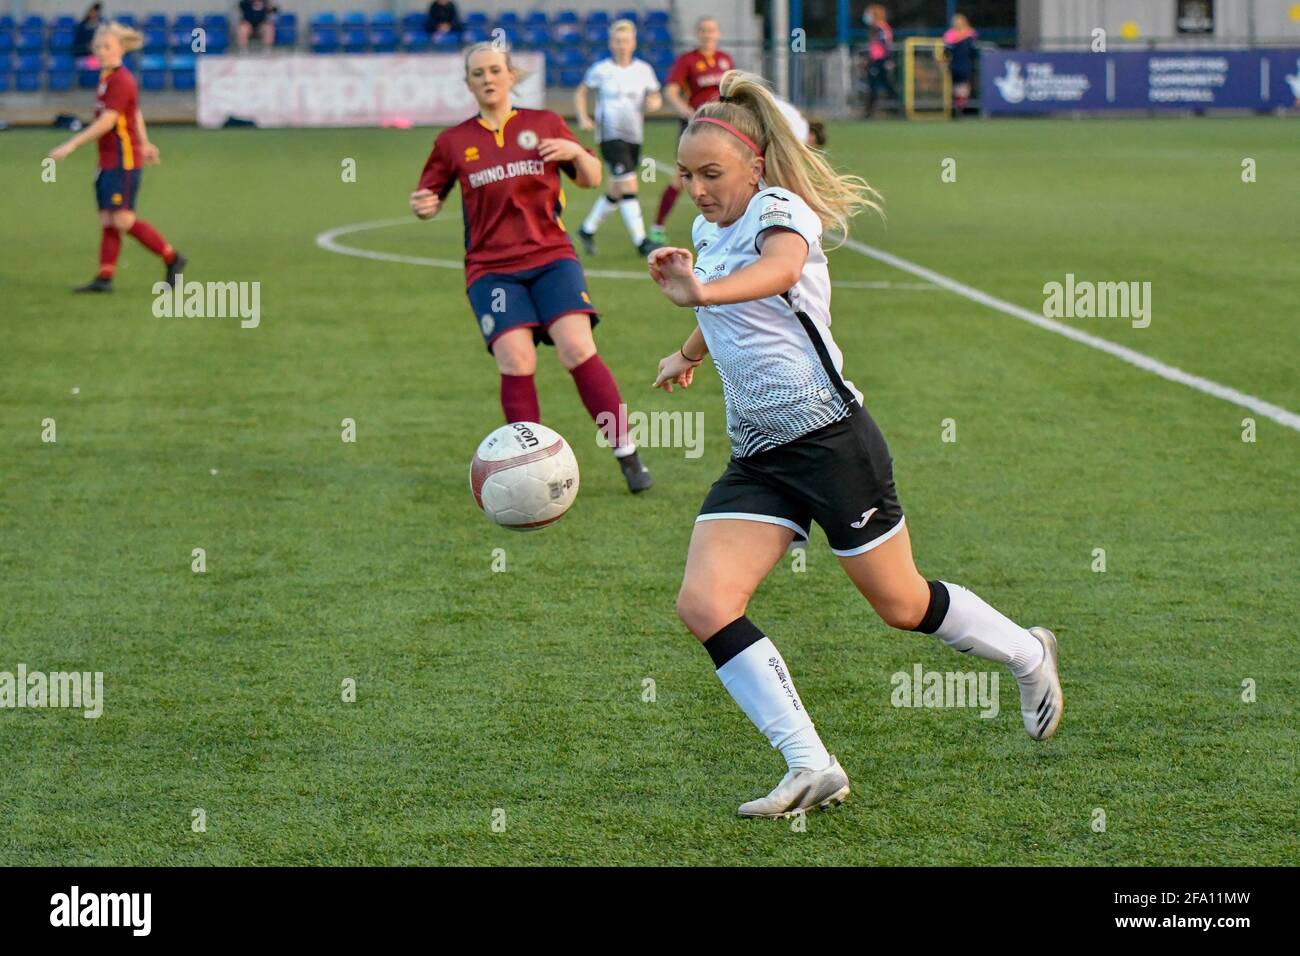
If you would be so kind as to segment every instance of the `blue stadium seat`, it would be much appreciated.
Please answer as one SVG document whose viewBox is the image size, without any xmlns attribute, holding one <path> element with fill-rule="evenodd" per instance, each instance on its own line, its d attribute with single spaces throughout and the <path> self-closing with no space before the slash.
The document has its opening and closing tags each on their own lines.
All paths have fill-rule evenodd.
<svg viewBox="0 0 1300 956">
<path fill-rule="evenodd" d="M 448 31 L 440 33 L 434 35 L 429 41 L 432 47 L 441 50 L 448 51 L 454 49 L 458 49 L 461 45 L 462 39 L 462 35 Z M 422 30 L 421 32 L 427 39 L 429 34 L 424 34 Z M 467 38 L 464 42 L 468 43 L 470 42 Z"/>
<path fill-rule="evenodd" d="M 516 28 L 519 26 L 520 20 L 518 13 L 514 11 L 504 11 L 499 13 L 496 19 L 495 26 L 506 28 L 504 27 Z"/>
<path fill-rule="evenodd" d="M 229 44 L 229 37 L 228 33 L 222 30 L 208 30 L 206 38 L 206 53 L 217 55 L 223 54 L 228 50 Z"/>
<path fill-rule="evenodd" d="M 70 53 L 73 47 L 75 38 L 73 29 L 61 28 L 51 30 L 47 43 L 47 49 L 52 53 Z"/>
<path fill-rule="evenodd" d="M 394 13 L 387 11 L 380 11 L 370 15 L 370 27 L 391 27 L 395 28 L 397 24 L 397 19 Z"/>
<path fill-rule="evenodd" d="M 196 57 L 192 54 L 181 54 L 173 57 L 171 65 L 171 75 L 172 87 L 179 91 L 187 91 L 195 89 L 196 69 Z"/>
<path fill-rule="evenodd" d="M 580 46 L 583 41 L 583 34 L 577 26 L 566 22 L 565 24 L 557 25 L 554 29 L 552 35 L 555 44 L 561 46 Z"/>
<path fill-rule="evenodd" d="M 277 15 L 275 23 L 275 46 L 291 46 L 297 45 L 297 15 L 290 13 Z"/>
<path fill-rule="evenodd" d="M 368 51 L 369 43 L 368 31 L 364 26 L 346 25 L 341 29 L 341 42 L 344 53 L 362 53 Z"/>
<path fill-rule="evenodd" d="M 367 25 L 367 18 L 365 13 L 361 11 L 348 11 L 342 18 L 341 23 L 346 27 L 363 27 Z"/>
<path fill-rule="evenodd" d="M 167 50 L 169 42 L 168 32 L 164 29 L 148 28 L 144 31 L 144 52 L 151 54 L 162 53 Z"/>
<path fill-rule="evenodd" d="M 497 36 L 496 31 L 501 31 L 500 35 L 511 48 L 517 47 L 520 43 L 521 39 L 521 35 L 519 31 L 516 27 L 499 25 L 493 29 L 492 35 Z"/>
<path fill-rule="evenodd" d="M 486 29 L 478 27 L 470 27 L 467 21 L 462 36 L 462 43 L 466 45 L 488 41 L 491 37 Z"/>
<path fill-rule="evenodd" d="M 640 20 L 638 11 L 631 9 L 619 10 L 615 17 L 617 19 L 625 19 L 629 20 L 635 25 L 639 26 Z"/>
<path fill-rule="evenodd" d="M 230 23 L 228 18 L 223 14 L 207 14 L 202 19 L 202 26 L 206 31 L 211 32 L 220 31 L 228 34 L 230 31 Z"/>
<path fill-rule="evenodd" d="M 313 26 L 311 33 L 311 48 L 312 52 L 320 54 L 338 53 L 339 44 L 338 28 L 331 24 Z"/>
<path fill-rule="evenodd" d="M 41 80 L 42 58 L 40 54 L 23 54 L 18 56 L 15 74 L 15 88 L 21 92 L 33 92 L 39 89 Z"/>
<path fill-rule="evenodd" d="M 134 28 L 138 25 L 136 19 L 132 14 L 126 13 L 113 16 L 114 20 L 122 25 Z"/>
<path fill-rule="evenodd" d="M 596 47 L 604 47 L 608 45 L 609 39 L 608 25 L 604 24 L 597 24 L 593 25 L 589 25 L 585 28 L 584 35 L 585 40 L 588 45 Z"/>
<path fill-rule="evenodd" d="M 400 22 L 403 31 L 423 30 L 424 25 L 426 21 L 426 14 L 419 11 L 411 11 L 403 15 Z"/>
<path fill-rule="evenodd" d="M 562 87 L 576 87 L 581 84 L 585 71 L 581 69 L 561 69 L 559 72 L 559 78 L 558 85 Z"/>
<path fill-rule="evenodd" d="M 62 29 L 75 30 L 78 22 L 77 18 L 67 14 L 57 16 L 54 20 L 52 26 L 56 29 Z"/>
<path fill-rule="evenodd" d="M 672 36 L 670 31 L 666 26 L 660 25 L 646 26 L 643 32 L 646 43 L 650 45 L 664 45 L 671 46 L 672 42 Z"/>
<path fill-rule="evenodd" d="M 335 14 L 331 12 L 325 12 L 313 15 L 309 22 L 311 27 L 336 26 L 338 21 Z"/>
<path fill-rule="evenodd" d="M 182 51 L 187 52 L 191 51 L 194 40 L 193 33 L 194 28 L 173 27 L 170 36 L 170 46 L 173 51 Z"/>
<path fill-rule="evenodd" d="M 553 24 L 579 24 L 579 19 L 578 14 L 575 10 L 569 9 L 557 11 Z"/>
<path fill-rule="evenodd" d="M 178 14 L 173 21 L 172 25 L 173 31 L 182 30 L 189 33 L 199 26 L 198 17 L 192 13 L 186 13 L 182 14 Z"/>
<path fill-rule="evenodd" d="M 84 67 L 78 70 L 77 77 L 77 82 L 78 88 L 83 90 L 96 89 L 98 85 L 100 76 L 100 71 L 96 69 L 89 69 Z"/>
<path fill-rule="evenodd" d="M 4 29 L 0 29 L 0 56 L 6 55 L 12 52 L 14 48 L 14 41 L 13 34 L 9 31 Z"/>
<path fill-rule="evenodd" d="M 651 10 L 646 13 L 645 18 L 645 26 L 661 26 L 667 28 L 670 26 L 671 19 L 668 10 Z"/>
<path fill-rule="evenodd" d="M 397 50 L 399 38 L 395 25 L 381 25 L 371 27 L 371 41 L 374 51 L 378 53 L 391 53 Z"/>
<path fill-rule="evenodd" d="M 25 17 L 21 22 L 21 29 L 30 30 L 36 30 L 43 31 L 45 27 L 45 23 L 41 16 L 33 14 Z"/>
<path fill-rule="evenodd" d="M 531 10 L 526 16 L 523 24 L 527 27 L 546 28 L 548 24 L 546 13 L 542 10 Z"/>
<path fill-rule="evenodd" d="M 545 27 L 527 26 L 522 31 L 522 40 L 521 45 L 523 49 L 538 49 L 547 46 L 550 42 L 549 32 Z"/>
<path fill-rule="evenodd" d="M 8 14 L 0 15 L 0 30 L 13 30 L 16 26 L 16 22 L 13 16 Z"/>
<path fill-rule="evenodd" d="M 402 48 L 409 52 L 426 52 L 432 47 L 432 41 L 429 35 L 420 29 L 404 30 L 402 36 Z"/>
<path fill-rule="evenodd" d="M 166 88 L 166 57 L 161 55 L 148 54 L 141 58 L 140 71 L 141 87 L 147 91 L 159 91 Z"/>
<path fill-rule="evenodd" d="M 609 12 L 605 10 L 593 10 L 588 13 L 583 24 L 587 27 L 602 25 L 606 27 L 610 24 L 611 20 Z"/>
<path fill-rule="evenodd" d="M 46 85 L 49 90 L 57 92 L 65 92 L 72 89 L 75 77 L 75 65 L 73 57 L 67 52 L 50 55 L 48 63 L 47 81 Z"/>
<path fill-rule="evenodd" d="M 555 64 L 562 69 L 584 68 L 587 64 L 587 59 L 582 50 L 574 47 L 556 49 L 555 54 Z"/>
<path fill-rule="evenodd" d="M 145 17 L 142 23 L 142 30 L 159 30 L 166 31 L 169 25 L 166 15 L 159 13 L 154 13 Z"/>
<path fill-rule="evenodd" d="M 18 32 L 16 48 L 19 54 L 31 54 L 40 52 L 44 47 L 44 36 L 42 30 L 26 27 Z"/>
<path fill-rule="evenodd" d="M 465 15 L 463 19 L 463 26 L 468 27 L 472 26 L 486 30 L 490 20 L 487 14 L 481 11 L 474 11 Z"/>
</svg>

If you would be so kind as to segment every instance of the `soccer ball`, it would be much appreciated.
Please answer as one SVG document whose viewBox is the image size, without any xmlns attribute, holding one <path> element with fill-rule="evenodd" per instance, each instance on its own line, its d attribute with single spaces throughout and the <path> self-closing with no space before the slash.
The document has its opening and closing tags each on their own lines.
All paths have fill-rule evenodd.
<svg viewBox="0 0 1300 956">
<path fill-rule="evenodd" d="M 513 530 L 526 531 L 539 529 L 560 519 L 572 505 L 579 488 L 579 471 L 575 456 L 565 439 L 554 431 L 538 423 L 516 422 L 498 428 L 481 442 L 470 465 L 470 488 L 480 508 L 494 523 Z"/>
</svg>

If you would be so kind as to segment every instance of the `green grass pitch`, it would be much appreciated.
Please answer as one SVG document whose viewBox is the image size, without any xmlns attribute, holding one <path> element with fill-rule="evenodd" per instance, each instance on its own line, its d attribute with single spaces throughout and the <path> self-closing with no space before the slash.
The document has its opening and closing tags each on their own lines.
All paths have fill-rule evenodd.
<svg viewBox="0 0 1300 956">
<path fill-rule="evenodd" d="M 999 713 L 891 707 L 891 673 L 993 668 L 879 623 L 815 532 L 802 574 L 780 565 L 754 597 L 749 615 L 779 643 L 823 737 L 853 779 L 851 802 L 798 827 L 736 818 L 735 806 L 774 785 L 785 768 L 732 702 L 672 609 L 695 511 L 729 455 L 716 373 L 672 397 L 650 389 L 658 359 L 679 345 L 692 321 L 644 280 L 590 278 L 600 346 L 633 410 L 703 412 L 704 455 L 646 449 L 657 487 L 634 500 L 549 350 L 538 373 L 544 420 L 571 439 L 583 470 L 577 505 L 560 524 L 530 536 L 493 528 L 474 508 L 466 476 L 474 445 L 499 422 L 496 376 L 465 302 L 461 271 L 332 254 L 314 245 L 323 230 L 403 215 L 432 131 L 207 131 L 157 128 L 165 165 L 146 172 L 139 211 L 192 259 L 186 279 L 261 282 L 261 327 L 231 319 L 155 318 L 151 290 L 161 266 L 128 237 L 111 298 L 74 297 L 67 289 L 93 275 L 98 244 L 89 146 L 43 183 L 40 163 L 56 132 L 7 132 L 0 144 L 4 180 L 0 408 L 0 669 L 103 671 L 106 701 L 99 720 L 68 710 L 0 710 L 0 864 L 1286 864 L 1297 860 L 1297 433 L 1286 427 L 945 291 L 904 288 L 918 280 L 848 249 L 831 253 L 832 278 L 901 286 L 836 290 L 834 333 L 889 442 L 921 572 L 966 584 L 1018 620 L 1057 629 L 1068 708 L 1056 739 L 1036 744 L 1021 729 L 1015 683 L 1003 674 Z M 1151 281 L 1152 325 L 1083 318 L 1070 324 L 1294 411 L 1297 407 L 1295 124 L 1260 119 L 830 124 L 830 154 L 885 193 L 889 221 L 859 219 L 855 237 L 1036 312 L 1050 280 Z M 461 254 L 456 195 L 447 221 L 376 228 L 339 240 L 371 251 L 456 260 Z M 592 269 L 641 270 L 616 217 L 606 222 Z M 647 152 L 670 160 L 675 125 L 651 124 Z M 567 226 L 574 230 L 596 193 L 568 188 Z M 681 201 L 669 237 L 685 245 L 693 212 Z M 56 419 L 57 443 L 41 442 L 43 419 Z M 191 549 L 202 547 L 208 572 L 191 572 Z M 341 441 L 342 419 L 356 420 L 357 442 Z M 956 159 L 957 182 L 941 181 L 943 159 Z M 1241 440 L 1246 416 L 1257 418 L 1256 442 Z M 1242 182 L 1242 160 L 1254 159 L 1258 181 Z M 650 217 L 663 182 L 645 186 Z"/>
</svg>

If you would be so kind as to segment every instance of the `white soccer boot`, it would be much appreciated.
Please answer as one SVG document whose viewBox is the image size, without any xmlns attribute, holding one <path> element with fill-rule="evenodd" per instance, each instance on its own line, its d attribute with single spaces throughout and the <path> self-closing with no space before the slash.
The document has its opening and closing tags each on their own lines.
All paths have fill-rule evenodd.
<svg viewBox="0 0 1300 956">
<path fill-rule="evenodd" d="M 1054 735 L 1063 714 L 1064 700 L 1058 672 L 1058 642 L 1052 631 L 1044 627 L 1030 627 L 1029 631 L 1043 646 L 1044 656 L 1040 666 L 1024 678 L 1018 678 L 1021 700 L 1022 716 L 1026 730 L 1031 737 L 1037 740 L 1045 740 Z"/>
<path fill-rule="evenodd" d="M 824 810 L 844 802 L 850 793 L 849 779 L 833 754 L 830 764 L 822 770 L 816 771 L 801 769 L 790 770 L 776 787 L 765 797 L 750 801 L 738 807 L 740 815 L 748 817 L 783 818 L 816 807 Z"/>
</svg>

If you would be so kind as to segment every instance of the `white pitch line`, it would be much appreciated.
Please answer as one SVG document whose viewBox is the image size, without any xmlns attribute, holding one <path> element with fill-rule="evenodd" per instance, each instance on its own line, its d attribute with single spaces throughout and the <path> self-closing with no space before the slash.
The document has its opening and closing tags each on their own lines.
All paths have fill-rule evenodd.
<svg viewBox="0 0 1300 956">
<path fill-rule="evenodd" d="M 1167 364 L 1135 350 L 1046 317 L 1025 308 L 1003 300 L 908 260 L 853 239 L 847 239 L 844 245 L 852 250 L 915 276 L 970 300 L 1108 354 L 1141 369 L 1206 394 L 1240 406 L 1294 430 L 1300 431 L 1300 415 L 1259 398 Z"/>
<path fill-rule="evenodd" d="M 1003 313 L 1111 355 L 1134 366 L 1164 378 L 1248 409 L 1287 427 L 1300 431 L 1300 415 L 1259 398 L 1167 364 L 1145 354 L 1048 318 L 1022 307 L 993 296 L 906 259 L 849 238 L 844 243 L 845 247 L 922 279 L 936 286 Z M 676 172 L 673 168 L 656 159 L 657 168 L 666 172 Z"/>
<path fill-rule="evenodd" d="M 315 237 L 316 246 L 329 252 L 379 261 L 460 270 L 464 268 L 463 260 L 449 260 L 392 253 L 347 246 L 337 241 L 339 237 L 368 230 L 401 225 L 419 225 L 421 221 L 407 217 L 403 217 L 350 224 L 325 231 Z M 846 288 L 869 289 L 896 291 L 940 291 L 931 284 L 909 283 L 837 281 L 833 285 Z M 640 271 L 591 269 L 584 266 L 584 273 L 589 277 L 628 280 L 649 280 L 648 274 Z M 459 216 L 440 217 L 439 221 L 459 221 Z"/>
</svg>

